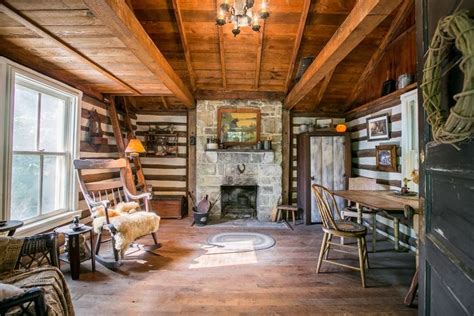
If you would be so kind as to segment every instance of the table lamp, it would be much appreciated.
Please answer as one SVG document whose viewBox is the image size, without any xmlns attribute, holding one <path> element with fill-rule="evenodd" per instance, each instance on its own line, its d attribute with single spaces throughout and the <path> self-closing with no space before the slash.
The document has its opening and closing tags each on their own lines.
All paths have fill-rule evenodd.
<svg viewBox="0 0 474 316">
<path fill-rule="evenodd" d="M 145 151 L 144 147 L 140 140 L 138 139 L 130 139 L 126 149 L 125 148 L 125 153 L 131 158 L 139 156 L 140 153 L 144 153 Z"/>
</svg>

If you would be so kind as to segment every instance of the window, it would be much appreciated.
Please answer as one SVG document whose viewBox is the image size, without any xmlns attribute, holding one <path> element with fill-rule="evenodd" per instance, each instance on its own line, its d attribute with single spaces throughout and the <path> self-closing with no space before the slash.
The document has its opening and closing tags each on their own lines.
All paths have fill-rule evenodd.
<svg viewBox="0 0 474 316">
<path fill-rule="evenodd" d="M 405 178 L 411 179 L 413 170 L 419 170 L 419 164 L 418 157 L 419 159 L 418 130 L 418 120 L 417 91 L 416 89 L 401 95 L 402 125 L 402 140 L 401 144 L 402 150 L 402 159 L 401 163 L 402 167 L 402 179 Z M 412 181 L 407 185 L 411 191 L 418 192 L 418 185 Z"/>
<path fill-rule="evenodd" d="M 9 171 L 6 181 L 6 197 L 3 203 L 8 211 L 2 217 L 30 222 L 75 209 L 74 177 L 72 163 L 76 153 L 78 93 L 54 82 L 40 78 L 12 67 L 9 73 L 10 95 L 6 103 L 9 117 L 6 142 L 9 149 L 5 165 Z"/>
</svg>

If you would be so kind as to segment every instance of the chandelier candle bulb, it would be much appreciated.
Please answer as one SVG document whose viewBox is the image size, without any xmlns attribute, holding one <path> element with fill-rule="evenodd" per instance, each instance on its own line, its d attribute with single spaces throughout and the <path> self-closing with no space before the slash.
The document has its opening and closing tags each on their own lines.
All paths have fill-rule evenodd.
<svg viewBox="0 0 474 316">
<path fill-rule="evenodd" d="M 261 7 L 259 12 L 257 14 L 257 10 L 252 10 L 256 0 L 234 0 L 232 5 L 229 4 L 229 0 L 224 0 L 219 6 L 219 11 L 216 18 L 216 25 L 221 26 L 225 25 L 227 23 L 233 23 L 234 27 L 232 30 L 234 37 L 241 33 L 240 27 L 250 27 L 254 32 L 259 32 L 261 28 L 259 18 L 267 19 L 269 16 L 267 4 L 267 0 L 263 0 L 260 5 Z"/>
</svg>

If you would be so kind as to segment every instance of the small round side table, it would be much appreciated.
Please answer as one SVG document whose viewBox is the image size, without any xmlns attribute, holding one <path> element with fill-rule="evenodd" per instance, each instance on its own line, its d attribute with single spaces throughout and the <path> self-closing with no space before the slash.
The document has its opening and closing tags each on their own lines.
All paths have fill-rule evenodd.
<svg viewBox="0 0 474 316">
<path fill-rule="evenodd" d="M 16 229 L 24 225 L 23 221 L 17 220 L 9 220 L 5 222 L 5 224 L 0 226 L 0 232 L 8 232 L 8 236 L 13 236 L 16 231 Z"/>
<path fill-rule="evenodd" d="M 95 271 L 95 260 L 94 239 L 93 228 L 89 226 L 84 225 L 80 230 L 73 230 L 70 225 L 66 225 L 55 229 L 55 233 L 59 234 L 63 234 L 67 237 L 68 241 L 67 254 L 65 253 L 59 256 L 59 259 L 70 264 L 71 274 L 73 280 L 79 279 L 80 269 L 80 263 L 90 259 L 92 263 L 92 271 Z M 90 233 L 90 256 L 81 259 L 80 252 L 80 234 Z"/>
</svg>

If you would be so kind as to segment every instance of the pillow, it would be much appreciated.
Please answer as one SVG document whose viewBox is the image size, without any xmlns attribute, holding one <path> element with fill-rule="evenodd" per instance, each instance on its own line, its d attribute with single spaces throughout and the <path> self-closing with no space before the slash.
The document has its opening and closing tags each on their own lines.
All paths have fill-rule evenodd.
<svg viewBox="0 0 474 316">
<path fill-rule="evenodd" d="M 8 298 L 19 295 L 24 293 L 24 290 L 20 288 L 10 284 L 0 283 L 0 301 L 1 301 Z"/>
</svg>

